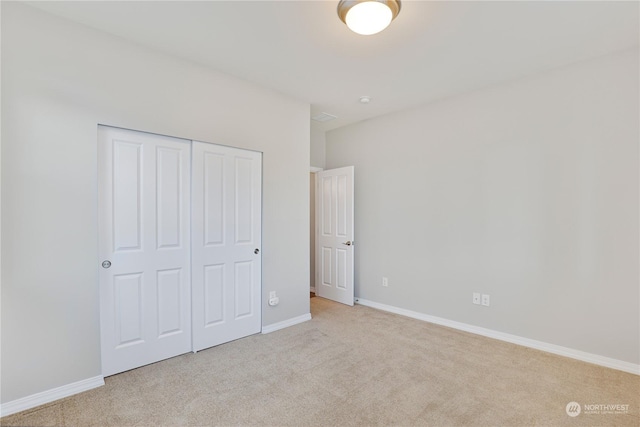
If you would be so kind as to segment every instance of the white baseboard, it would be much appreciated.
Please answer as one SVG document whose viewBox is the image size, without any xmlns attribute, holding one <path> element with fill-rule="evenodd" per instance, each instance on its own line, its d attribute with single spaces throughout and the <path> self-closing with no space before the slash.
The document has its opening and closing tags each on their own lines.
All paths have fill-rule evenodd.
<svg viewBox="0 0 640 427">
<path fill-rule="evenodd" d="M 375 302 L 359 298 L 356 298 L 356 303 L 365 306 L 444 326 L 503 341 L 586 362 L 622 371 L 637 375 L 640 375 L 640 365 L 569 348 L 509 334 L 480 327 L 425 314 Z"/>
<path fill-rule="evenodd" d="M 67 397 L 95 388 L 105 385 L 103 376 L 98 376 L 90 378 L 49 390 L 41 392 L 0 405 L 0 416 L 6 416 L 42 405 L 57 400 Z"/>
<path fill-rule="evenodd" d="M 266 334 L 282 329 L 310 320 L 311 320 L 311 315 L 312 314 L 308 313 L 303 315 L 273 324 L 267 326 L 263 326 L 262 330 L 262 334 Z"/>
<path fill-rule="evenodd" d="M 316 290 L 315 286 L 311 286 L 310 288 L 310 292 L 311 292 L 315 293 L 316 291 Z"/>
</svg>

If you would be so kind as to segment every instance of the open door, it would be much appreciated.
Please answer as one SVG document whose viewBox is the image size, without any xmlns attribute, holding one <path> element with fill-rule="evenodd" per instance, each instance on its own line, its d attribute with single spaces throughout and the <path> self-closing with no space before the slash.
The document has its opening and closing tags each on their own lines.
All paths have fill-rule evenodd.
<svg viewBox="0 0 640 427">
<path fill-rule="evenodd" d="M 316 226 L 318 231 L 316 241 L 316 295 L 352 306 L 354 301 L 354 166 L 339 168 L 316 173 Z"/>
</svg>

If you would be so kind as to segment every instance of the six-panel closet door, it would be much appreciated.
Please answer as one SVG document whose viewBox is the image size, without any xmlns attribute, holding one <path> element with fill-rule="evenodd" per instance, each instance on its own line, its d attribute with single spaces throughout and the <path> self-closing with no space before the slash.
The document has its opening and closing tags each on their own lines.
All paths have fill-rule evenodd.
<svg viewBox="0 0 640 427">
<path fill-rule="evenodd" d="M 193 141 L 192 222 L 192 278 L 193 350 L 196 351 L 260 332 L 261 326 L 261 153 Z"/>
<path fill-rule="evenodd" d="M 99 159 L 98 172 L 101 333 L 103 375 L 107 376 L 191 351 L 190 274 L 190 167 L 191 141 L 107 127 L 99 126 Z"/>
<path fill-rule="evenodd" d="M 188 352 L 199 350 L 260 332 L 261 326 L 261 153 L 122 129 L 100 126 L 98 132 L 98 176 L 101 338 L 103 375 L 107 376 Z"/>
</svg>

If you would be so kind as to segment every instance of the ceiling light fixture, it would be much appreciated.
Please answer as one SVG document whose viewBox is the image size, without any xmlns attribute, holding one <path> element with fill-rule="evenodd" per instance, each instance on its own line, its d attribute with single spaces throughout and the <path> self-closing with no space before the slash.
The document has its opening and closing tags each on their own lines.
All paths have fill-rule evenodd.
<svg viewBox="0 0 640 427">
<path fill-rule="evenodd" d="M 353 32 L 363 35 L 372 35 L 384 30 L 399 13 L 401 8 L 401 4 L 400 0 L 340 0 L 338 7 L 338 14 L 340 18 Z"/>
</svg>

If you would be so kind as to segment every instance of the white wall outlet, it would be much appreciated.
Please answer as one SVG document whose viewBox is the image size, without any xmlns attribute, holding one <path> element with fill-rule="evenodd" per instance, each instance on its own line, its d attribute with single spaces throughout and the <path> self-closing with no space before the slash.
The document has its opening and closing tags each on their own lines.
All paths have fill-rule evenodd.
<svg viewBox="0 0 640 427">
<path fill-rule="evenodd" d="M 279 299 L 275 291 L 270 291 L 269 295 L 269 299 L 268 302 L 269 306 L 274 306 L 278 305 L 279 301 Z"/>
<path fill-rule="evenodd" d="M 472 300 L 473 304 L 480 305 L 481 303 L 481 294 L 479 293 L 473 293 L 473 298 Z"/>
<path fill-rule="evenodd" d="M 481 299 L 483 300 L 481 301 L 483 306 L 490 306 L 490 295 L 486 294 L 483 294 Z"/>
<path fill-rule="evenodd" d="M 382 280 L 382 286 L 384 287 L 388 287 L 388 279 L 387 277 L 383 277 Z"/>
</svg>

